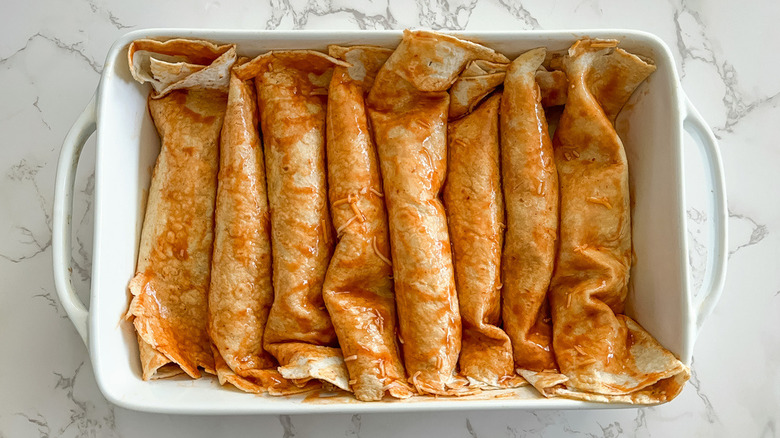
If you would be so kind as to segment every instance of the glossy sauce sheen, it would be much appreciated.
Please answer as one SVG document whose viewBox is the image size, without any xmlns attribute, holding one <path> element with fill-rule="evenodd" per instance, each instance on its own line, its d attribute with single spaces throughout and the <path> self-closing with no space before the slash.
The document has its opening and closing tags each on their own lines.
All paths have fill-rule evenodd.
<svg viewBox="0 0 780 438">
<path fill-rule="evenodd" d="M 545 115 L 542 107 L 540 91 L 535 79 L 536 73 L 545 56 L 545 49 L 535 49 L 521 55 L 510 65 L 505 82 L 505 89 L 501 107 L 501 137 L 503 188 L 507 210 L 507 229 L 502 263 L 503 271 L 503 311 L 504 328 L 512 341 L 515 365 L 520 369 L 538 371 L 557 368 L 551 347 L 552 339 L 547 292 L 552 275 L 558 226 L 558 179 Z"/>
<path fill-rule="evenodd" d="M 372 88 L 367 101 L 380 159 L 385 198 L 388 211 L 396 297 L 406 370 L 414 385 L 422 392 L 446 393 L 453 379 L 460 348 L 461 323 L 456 292 L 446 216 L 439 194 L 446 173 L 446 130 L 449 96 L 446 91 L 469 61 L 483 56 L 492 57 L 494 61 L 505 61 L 503 57 L 484 47 L 431 33 L 406 31 L 402 42 L 381 69 Z"/>
<path fill-rule="evenodd" d="M 498 325 L 500 318 L 501 276 L 501 254 L 504 231 L 504 209 L 499 161 L 499 109 L 501 94 L 494 94 L 464 118 L 448 123 L 448 173 L 444 191 L 444 198 L 452 242 L 453 258 L 460 311 L 463 325 L 461 354 L 459 360 L 461 374 L 482 383 L 498 386 L 500 379 L 515 375 L 510 338 Z"/>
<path fill-rule="evenodd" d="M 231 74 L 227 110 L 221 135 L 220 158 L 215 224 L 215 236 L 209 297 L 209 331 L 214 347 L 216 370 L 221 382 L 229 382 L 247 392 L 263 392 L 270 386 L 276 391 L 297 392 L 298 388 L 286 383 L 276 370 L 276 360 L 263 349 L 263 334 L 272 302 L 270 220 L 263 155 L 258 132 L 258 111 L 253 81 L 243 81 Z"/>
<path fill-rule="evenodd" d="M 573 46 L 566 61 L 566 70 L 571 87 L 554 141 L 561 191 L 561 240 L 555 275 L 551 287 L 551 299 L 554 334 L 554 348 L 561 372 L 569 378 L 565 386 L 572 391 L 613 396 L 651 397 L 655 401 L 668 400 L 676 394 L 687 377 L 687 369 L 637 324 L 623 315 L 631 260 L 631 231 L 627 163 L 622 143 L 614 129 L 614 118 L 633 91 L 655 68 L 619 49 L 614 49 L 615 42 L 583 40 Z"/>
<path fill-rule="evenodd" d="M 326 88 L 334 66 L 327 56 L 307 51 L 271 52 L 260 56 L 236 70 L 239 77 L 255 77 L 265 153 L 273 255 L 273 283 L 275 296 L 264 334 L 264 346 L 280 363 L 283 376 L 297 379 L 301 384 L 313 376 L 307 368 L 313 362 L 331 358 L 343 368 L 340 350 L 336 348 L 337 338 L 322 298 L 322 286 L 334 243 L 334 239 L 327 202 L 325 163 Z M 337 383 L 346 389 L 346 372 Z"/>
<path fill-rule="evenodd" d="M 151 182 L 136 274 L 128 285 L 133 297 L 128 311 L 137 331 L 144 379 L 168 377 L 183 372 L 196 379 L 204 369 L 244 391 L 282 395 L 337 387 L 364 402 L 426 394 L 472 396 L 482 388 L 509 388 L 529 382 L 543 395 L 604 402 L 659 403 L 678 395 L 690 371 L 624 312 L 632 254 L 628 168 L 624 148 L 614 128 L 615 118 L 637 87 L 656 67 L 616 47 L 618 41 L 581 39 L 564 55 L 547 57 L 543 48 L 528 51 L 512 62 L 491 49 L 449 35 L 407 30 L 395 51 L 368 46 L 330 47 L 330 56 L 311 50 L 271 51 L 230 70 L 236 60 L 236 46 L 189 40 L 135 40 L 127 51 L 133 79 L 153 86 L 148 107 L 163 142 Z M 550 140 L 543 106 L 563 106 L 554 141 Z M 259 144 L 258 119 L 262 129 L 265 155 Z M 504 91 L 485 98 L 504 82 Z"/>
<path fill-rule="evenodd" d="M 169 362 L 177 363 L 191 378 L 200 377 L 199 367 L 214 373 L 214 363 L 207 331 L 207 295 L 210 278 L 211 247 L 218 162 L 218 141 L 228 96 L 222 90 L 175 90 L 160 99 L 149 99 L 149 110 L 162 140 L 161 151 L 154 169 L 140 246 L 137 273 L 129 285 L 134 297 L 129 309 L 139 336 L 144 379 L 166 376 L 155 372 Z M 166 374 L 178 372 L 169 367 L 163 370 Z"/>
<path fill-rule="evenodd" d="M 390 249 L 387 221 L 376 149 L 369 130 L 364 98 L 378 70 L 392 51 L 373 47 L 355 47 L 345 50 L 332 46 L 331 54 L 352 63 L 353 67 L 336 67 L 329 87 L 327 117 L 327 149 L 330 204 L 335 228 L 340 231 L 337 245 L 329 266 L 323 288 L 323 296 L 336 331 L 349 373 L 351 386 L 356 398 L 365 401 L 381 400 L 387 390 L 394 397 L 406 398 L 413 394 L 407 384 L 396 338 L 396 316 L 391 265 L 389 261 Z"/>
</svg>

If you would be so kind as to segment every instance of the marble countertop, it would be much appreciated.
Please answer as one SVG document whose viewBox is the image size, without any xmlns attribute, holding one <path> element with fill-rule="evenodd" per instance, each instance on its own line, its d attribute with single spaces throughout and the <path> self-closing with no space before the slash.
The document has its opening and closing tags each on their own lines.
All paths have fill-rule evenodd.
<svg viewBox="0 0 780 438">
<path fill-rule="evenodd" d="M 780 58 L 771 53 L 780 38 L 780 3 L 774 0 L 689 2 L 677 0 L 663 2 L 500 0 L 375 1 L 358 5 L 346 0 L 262 0 L 251 2 L 189 1 L 39 0 L 32 2 L 4 2 L 0 22 L 0 214 L 0 368 L 0 437 L 151 436 L 186 437 L 224 435 L 297 437 L 314 436 L 381 437 L 399 435 L 483 437 L 558 436 L 618 437 L 627 436 L 727 436 L 776 437 L 780 429 L 780 176 L 775 166 L 780 160 L 777 138 Z M 264 29 L 399 29 L 407 27 L 482 30 L 593 28 L 636 28 L 657 34 L 670 46 L 682 77 L 682 87 L 716 133 L 725 164 L 729 204 L 729 270 L 723 298 L 698 335 L 691 380 L 677 400 L 662 406 L 639 409 L 583 411 L 516 411 L 448 413 L 222 417 L 198 417 L 146 414 L 114 407 L 103 398 L 96 385 L 85 346 L 56 298 L 52 272 L 52 209 L 55 172 L 62 139 L 97 87 L 106 52 L 114 40 L 128 31 L 148 27 Z M 74 211 L 73 262 L 74 283 L 86 302 L 90 285 L 95 139 L 87 144 L 77 175 Z M 686 151 L 690 259 L 694 284 L 701 284 L 706 256 L 707 211 L 699 153 L 691 140 Z"/>
</svg>

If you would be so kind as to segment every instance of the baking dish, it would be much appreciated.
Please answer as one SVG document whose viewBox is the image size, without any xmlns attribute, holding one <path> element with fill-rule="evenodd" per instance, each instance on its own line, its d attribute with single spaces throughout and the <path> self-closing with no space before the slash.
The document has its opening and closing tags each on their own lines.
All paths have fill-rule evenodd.
<svg viewBox="0 0 780 438">
<path fill-rule="evenodd" d="M 216 379 L 172 379 L 149 382 L 142 381 L 133 325 L 122 321 L 128 302 L 127 284 L 135 269 L 146 194 L 160 142 L 146 107 L 148 89 L 130 78 L 125 48 L 135 39 L 183 37 L 237 44 L 239 53 L 251 57 L 269 50 L 304 49 L 325 50 L 328 44 L 370 44 L 393 47 L 400 41 L 401 31 L 254 31 L 154 29 L 131 32 L 115 42 L 108 54 L 97 92 L 65 138 L 59 161 L 55 191 L 53 248 L 55 283 L 62 304 L 87 345 L 99 388 L 110 402 L 126 408 L 154 412 L 200 414 L 268 414 L 321 412 L 383 412 L 480 409 L 548 409 L 611 408 L 631 406 L 623 404 L 600 404 L 561 399 L 544 399 L 531 386 L 514 390 L 488 392 L 465 398 L 415 397 L 409 400 L 365 403 L 346 397 L 315 393 L 288 397 L 257 396 L 218 386 Z M 633 205 L 633 239 L 637 262 L 632 269 L 627 313 L 645 327 L 657 340 L 689 366 L 697 332 L 717 302 L 725 281 L 727 232 L 726 191 L 719 151 L 713 134 L 682 91 L 670 51 L 661 40 L 648 33 L 624 30 L 578 30 L 566 31 L 460 32 L 458 36 L 485 44 L 512 58 L 530 48 L 545 46 L 550 50 L 564 50 L 582 36 L 619 39 L 626 50 L 653 59 L 659 69 L 636 91 L 618 120 L 617 127 L 624 141 L 629 164 Z M 96 130 L 97 140 L 95 180 L 93 264 L 90 309 L 86 309 L 75 294 L 70 279 L 71 200 L 76 167 L 83 144 Z M 705 154 L 712 231 L 709 236 L 707 269 L 701 290 L 694 290 L 689 279 L 684 187 L 683 130 L 690 132 Z"/>
</svg>

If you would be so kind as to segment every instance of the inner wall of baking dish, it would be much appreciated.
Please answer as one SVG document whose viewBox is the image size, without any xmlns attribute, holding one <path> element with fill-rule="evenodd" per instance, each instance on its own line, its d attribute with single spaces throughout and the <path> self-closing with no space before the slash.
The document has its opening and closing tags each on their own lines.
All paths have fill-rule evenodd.
<svg viewBox="0 0 780 438">
<path fill-rule="evenodd" d="M 566 408 L 591 406 L 580 402 L 540 399 L 530 389 L 515 399 L 464 401 L 443 400 L 417 403 L 316 405 L 301 404 L 302 397 L 278 398 L 254 397 L 228 389 L 217 389 L 216 379 L 173 379 L 148 383 L 142 381 L 136 338 L 131 324 L 122 319 L 129 299 L 127 284 L 134 272 L 150 177 L 161 144 L 146 107 L 147 87 L 137 84 L 129 75 L 125 48 L 132 39 L 145 38 L 191 37 L 238 44 L 239 53 L 250 57 L 269 50 L 302 49 L 326 50 L 328 44 L 373 44 L 394 47 L 400 39 L 400 32 L 280 32 L 168 30 L 135 31 L 120 39 L 110 51 L 99 90 L 93 277 L 90 318 L 90 352 L 100 388 L 110 401 L 130 408 L 168 412 L 226 412 L 361 411 L 382 410 L 381 405 L 395 410 L 499 408 L 503 407 Z M 690 330 L 682 198 L 680 119 L 676 75 L 671 57 L 658 39 L 642 33 L 597 31 L 565 32 L 461 33 L 464 37 L 486 44 L 512 58 L 529 49 L 545 45 L 550 50 L 565 50 L 575 39 L 584 36 L 620 38 L 622 48 L 655 60 L 658 70 L 637 91 L 617 123 L 626 145 L 633 202 L 633 238 L 636 262 L 632 271 L 627 312 L 671 351 L 687 362 L 690 357 Z"/>
</svg>

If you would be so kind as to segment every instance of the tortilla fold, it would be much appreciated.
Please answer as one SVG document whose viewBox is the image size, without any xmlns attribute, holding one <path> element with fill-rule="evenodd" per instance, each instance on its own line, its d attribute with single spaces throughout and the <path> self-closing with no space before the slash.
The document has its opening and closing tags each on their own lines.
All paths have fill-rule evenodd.
<svg viewBox="0 0 780 438">
<path fill-rule="evenodd" d="M 327 124 L 327 153 L 330 206 L 338 236 L 338 242 L 327 272 L 323 288 L 323 296 L 337 334 L 350 376 L 350 386 L 357 399 L 364 401 L 379 401 L 386 393 L 397 398 L 409 398 L 413 393 L 407 384 L 396 338 L 396 316 L 387 221 L 376 149 L 368 124 L 364 98 L 377 72 L 393 50 L 367 46 L 340 47 L 331 45 L 329 54 L 352 64 L 349 68 L 341 66 L 335 68 L 328 95 Z"/>
<path fill-rule="evenodd" d="M 469 62 L 478 59 L 494 62 L 507 62 L 505 57 L 488 48 L 447 35 L 421 31 L 405 31 L 402 41 L 380 70 L 367 98 L 367 104 L 378 150 L 389 222 L 396 300 L 405 366 L 411 382 L 419 392 L 438 394 L 463 394 L 469 391 L 454 375 L 460 349 L 461 325 L 446 216 L 439 194 L 446 174 L 446 131 L 449 103 L 448 90 Z"/>
<path fill-rule="evenodd" d="M 159 91 L 150 93 L 149 111 L 162 140 L 161 150 L 154 168 L 141 237 L 136 274 L 128 285 L 133 298 L 126 316 L 132 320 L 137 332 L 144 380 L 167 377 L 184 372 L 194 379 L 202 376 L 199 367 L 210 373 L 216 372 L 207 330 L 207 294 L 209 285 L 218 161 L 218 142 L 227 103 L 227 81 L 223 80 L 236 58 L 234 46 L 217 46 L 204 42 L 178 39 L 165 42 L 139 40 L 132 43 L 128 51 L 129 61 L 134 77 L 142 82 L 151 81 Z M 138 62 L 137 55 L 145 58 L 146 62 Z M 185 74 L 170 74 L 182 69 Z"/>
<path fill-rule="evenodd" d="M 316 51 L 301 50 L 295 51 L 268 52 L 235 69 L 236 76 L 243 80 L 255 78 L 263 139 L 271 224 L 272 262 L 274 298 L 264 333 L 264 348 L 279 361 L 282 376 L 302 386 L 312 379 L 319 379 L 349 391 L 348 375 L 331 321 L 323 301 L 322 286 L 334 244 L 334 238 L 327 201 L 327 188 L 325 166 L 325 134 L 327 91 L 334 67 L 347 64 Z"/>
<path fill-rule="evenodd" d="M 632 255 L 628 167 L 622 142 L 614 128 L 615 117 L 638 85 L 654 71 L 655 67 L 636 56 L 616 47 L 618 41 L 582 39 L 573 45 L 564 61 L 564 69 L 571 84 L 566 104 L 553 140 L 561 193 L 560 246 L 550 292 L 553 327 L 553 344 L 557 362 L 566 381 L 550 388 L 540 388 L 542 393 L 596 401 L 623 401 L 633 403 L 657 403 L 670 400 L 678 394 L 689 375 L 689 369 L 624 313 Z"/>
</svg>

